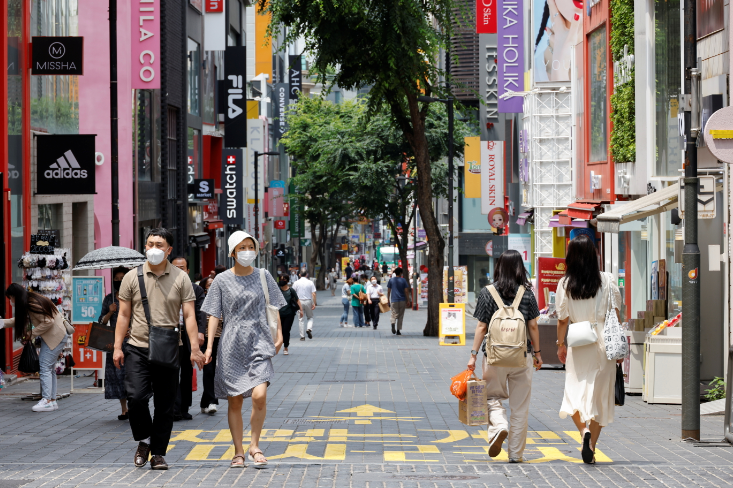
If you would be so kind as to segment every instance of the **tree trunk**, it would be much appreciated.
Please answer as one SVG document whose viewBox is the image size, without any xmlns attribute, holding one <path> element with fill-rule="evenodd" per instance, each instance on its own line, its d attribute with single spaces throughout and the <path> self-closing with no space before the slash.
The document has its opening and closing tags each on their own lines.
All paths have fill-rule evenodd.
<svg viewBox="0 0 733 488">
<path fill-rule="evenodd" d="M 331 257 L 332 265 L 338 273 L 340 269 L 340 262 L 337 261 L 336 252 L 336 245 L 337 247 L 336 241 L 341 224 L 341 219 L 339 219 L 336 224 L 332 233 L 331 238 L 332 245 L 331 252 Z"/>
<path fill-rule="evenodd" d="M 318 223 L 319 222 L 313 221 L 310 222 L 311 228 L 311 240 L 312 250 L 308 264 L 308 268 L 309 277 L 316 278 L 316 272 L 315 274 L 316 267 L 320 253 L 321 241 L 320 237 L 316 234 L 319 228 Z M 316 279 L 316 289 L 319 289 L 317 281 Z"/>
<path fill-rule="evenodd" d="M 316 281 L 316 288 L 319 290 L 324 290 L 325 288 L 326 265 L 325 260 L 325 249 L 327 241 L 328 235 L 326 228 L 326 223 L 321 223 L 319 236 L 320 242 L 318 256 L 320 263 L 321 267 L 317 274 Z"/>
</svg>

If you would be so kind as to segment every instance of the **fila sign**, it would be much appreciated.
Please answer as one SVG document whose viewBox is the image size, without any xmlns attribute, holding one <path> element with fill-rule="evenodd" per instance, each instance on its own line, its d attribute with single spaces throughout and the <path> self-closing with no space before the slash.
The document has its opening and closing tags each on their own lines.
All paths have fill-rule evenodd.
<svg viewBox="0 0 733 488">
<path fill-rule="evenodd" d="M 153 89 L 160 88 L 160 0 L 133 0 L 131 16 L 131 64 L 133 72 L 132 89 Z"/>
<path fill-rule="evenodd" d="M 37 172 L 37 194 L 92 194 L 96 193 L 95 180 L 95 135 L 52 135 L 42 136 L 38 135 L 36 140 L 37 154 L 36 166 Z"/>
<path fill-rule="evenodd" d="M 246 46 L 227 46 L 225 52 L 225 75 L 224 84 L 226 92 L 225 96 L 226 104 L 224 112 L 225 118 L 225 125 L 224 146 L 234 148 L 247 147 L 247 127 L 245 87 L 246 73 Z"/>
<path fill-rule="evenodd" d="M 241 227 L 244 223 L 244 154 L 242 149 L 222 149 L 222 172 L 221 181 L 223 192 L 219 207 L 221 217 L 224 223 Z"/>
</svg>

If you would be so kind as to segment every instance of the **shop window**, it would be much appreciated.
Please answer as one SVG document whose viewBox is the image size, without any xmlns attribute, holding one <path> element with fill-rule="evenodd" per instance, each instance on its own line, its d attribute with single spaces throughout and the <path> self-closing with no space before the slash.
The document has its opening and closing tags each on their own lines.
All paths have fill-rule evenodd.
<svg viewBox="0 0 733 488">
<path fill-rule="evenodd" d="M 211 51 L 206 51 L 206 60 L 204 64 L 203 75 L 204 80 L 202 97 L 203 103 L 203 122 L 209 124 L 215 124 L 216 120 L 215 99 L 216 73 L 216 68 L 214 60 L 214 56 L 215 52 Z"/>
<path fill-rule="evenodd" d="M 154 92 L 150 90 L 137 90 L 136 116 L 136 135 L 134 143 L 135 159 L 137 170 L 137 181 L 160 181 L 160 151 L 157 143 L 158 139 L 155 134 L 159 131 L 159 118 L 158 111 L 154 102 Z"/>
<path fill-rule="evenodd" d="M 681 60 L 680 4 L 679 0 L 657 1 L 655 3 L 655 35 L 656 125 L 655 130 L 656 148 L 655 176 L 679 176 L 678 169 L 682 168 L 682 156 L 678 133 L 677 113 L 682 71 Z"/>
<path fill-rule="evenodd" d="M 188 175 L 187 184 L 194 184 L 194 179 L 198 179 L 202 177 L 201 158 L 201 130 L 195 129 L 188 127 Z"/>
<path fill-rule="evenodd" d="M 178 113 L 177 115 L 177 109 L 169 107 L 168 112 L 167 142 L 168 146 L 167 176 L 168 192 L 168 200 L 177 200 L 177 165 L 176 161 L 177 155 L 177 141 L 176 130 Z M 168 223 L 172 224 L 175 220 L 171 219 Z M 168 211 L 172 210 L 170 207 Z"/>
<path fill-rule="evenodd" d="M 21 67 L 23 62 L 22 35 L 22 0 L 7 0 L 7 23 L 8 65 L 7 75 L 8 93 L 8 164 L 7 183 L 10 190 L 11 262 L 17 262 L 25 251 L 24 236 L 25 232 L 24 221 L 25 214 L 24 195 L 23 155 L 22 135 L 23 127 L 22 119 L 23 101 L 22 90 L 25 77 L 24 71 Z M 12 265 L 13 281 L 18 282 L 22 281 L 22 269 Z"/>
<path fill-rule="evenodd" d="M 189 38 L 188 42 L 188 113 L 193 115 L 200 116 L 200 74 L 201 60 L 200 47 L 198 43 Z"/>
<path fill-rule="evenodd" d="M 590 157 L 590 162 L 607 160 L 607 120 L 608 116 L 607 105 L 607 58 L 606 25 L 604 24 L 589 35 L 588 44 L 589 83 L 590 83 L 589 91 L 590 103 L 589 107 Z"/>
<path fill-rule="evenodd" d="M 63 221 L 62 217 L 63 213 L 63 204 L 38 204 L 38 231 L 46 231 L 55 234 L 59 240 L 59 245 L 63 247 L 63 233 L 61 232 L 63 227 Z"/>
<path fill-rule="evenodd" d="M 79 130 L 79 88 L 77 76 L 33 76 L 30 86 L 31 90 L 31 128 L 37 131 L 55 134 L 77 134 Z M 78 17 L 77 0 L 35 0 L 30 2 L 31 6 L 31 36 L 78 36 Z"/>
</svg>

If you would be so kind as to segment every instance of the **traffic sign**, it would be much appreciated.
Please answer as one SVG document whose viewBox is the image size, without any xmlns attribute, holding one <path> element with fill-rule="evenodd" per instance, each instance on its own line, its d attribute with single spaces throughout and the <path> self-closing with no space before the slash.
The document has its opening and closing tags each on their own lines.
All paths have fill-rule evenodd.
<svg viewBox="0 0 733 488">
<path fill-rule="evenodd" d="M 698 179 L 698 195 L 697 199 L 698 219 L 714 219 L 716 216 L 715 181 L 715 176 L 700 176 Z M 684 177 L 679 178 L 678 203 L 679 207 L 678 209 L 680 218 L 684 218 Z"/>
</svg>

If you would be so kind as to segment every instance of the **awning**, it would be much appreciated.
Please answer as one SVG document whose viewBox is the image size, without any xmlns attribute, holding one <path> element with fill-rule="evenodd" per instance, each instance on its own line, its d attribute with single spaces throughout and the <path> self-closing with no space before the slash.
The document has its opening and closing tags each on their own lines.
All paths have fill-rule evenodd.
<svg viewBox="0 0 733 488">
<path fill-rule="evenodd" d="M 209 232 L 216 229 L 220 229 L 224 227 L 223 221 L 221 220 L 213 220 L 205 222 L 206 228 Z"/>
<path fill-rule="evenodd" d="M 569 205 L 567 209 L 567 215 L 571 218 L 576 219 L 591 220 L 596 212 L 600 205 L 599 204 L 576 202 Z"/>
<path fill-rule="evenodd" d="M 418 241 L 417 244 L 417 249 L 419 250 L 428 246 L 426 241 Z M 408 250 L 412 250 L 414 246 L 412 245 L 414 244 L 408 244 L 407 248 Z"/>
<path fill-rule="evenodd" d="M 527 220 L 533 215 L 534 210 L 528 210 L 530 211 L 524 212 L 519 214 L 516 220 L 516 224 L 521 226 L 525 225 Z"/>
<path fill-rule="evenodd" d="M 597 227 L 598 232 L 602 232 L 619 233 L 620 225 L 629 222 L 637 220 L 667 211 L 677 207 L 679 184 L 676 183 L 636 200 L 631 201 L 623 205 L 617 206 L 608 212 L 601 214 L 597 217 L 598 226 Z"/>
<path fill-rule="evenodd" d="M 585 228 L 589 227 L 589 221 L 584 219 L 576 218 L 571 218 L 568 214 L 568 210 L 566 210 L 551 217 L 549 221 L 549 227 L 566 227 L 581 228 Z"/>
<path fill-rule="evenodd" d="M 189 236 L 189 243 L 194 247 L 203 247 L 210 244 L 211 240 L 209 234 L 203 233 L 205 234 L 195 234 Z"/>
</svg>

